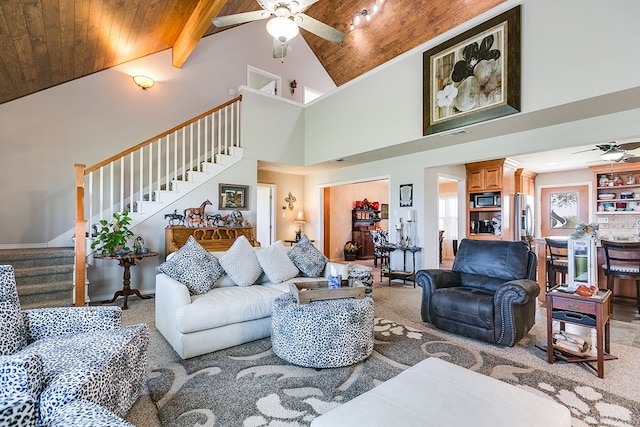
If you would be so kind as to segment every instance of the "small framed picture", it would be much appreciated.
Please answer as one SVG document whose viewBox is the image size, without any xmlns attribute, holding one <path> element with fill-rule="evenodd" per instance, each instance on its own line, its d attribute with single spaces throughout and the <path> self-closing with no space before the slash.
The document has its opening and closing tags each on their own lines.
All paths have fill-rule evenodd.
<svg viewBox="0 0 640 427">
<path fill-rule="evenodd" d="M 234 210 L 232 209 L 244 210 L 248 210 L 248 186 L 241 185 L 219 184 L 219 192 L 220 196 L 219 207 L 220 210 Z"/>
<path fill-rule="evenodd" d="M 405 184 L 400 186 L 400 207 L 413 207 L 413 184 Z"/>
</svg>

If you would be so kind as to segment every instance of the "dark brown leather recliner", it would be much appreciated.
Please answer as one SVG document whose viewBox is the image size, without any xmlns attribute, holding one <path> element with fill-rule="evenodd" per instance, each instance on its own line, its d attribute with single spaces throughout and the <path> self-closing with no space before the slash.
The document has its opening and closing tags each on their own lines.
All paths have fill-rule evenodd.
<svg viewBox="0 0 640 427">
<path fill-rule="evenodd" d="M 459 246 L 452 270 L 421 270 L 416 273 L 416 283 L 424 289 L 421 309 L 422 321 L 431 323 L 439 329 L 491 343 L 507 346 L 513 346 L 524 337 L 535 323 L 536 299 L 540 291 L 538 283 L 534 280 L 536 276 L 537 259 L 527 243 L 520 241 L 508 241 L 463 239 Z"/>
</svg>

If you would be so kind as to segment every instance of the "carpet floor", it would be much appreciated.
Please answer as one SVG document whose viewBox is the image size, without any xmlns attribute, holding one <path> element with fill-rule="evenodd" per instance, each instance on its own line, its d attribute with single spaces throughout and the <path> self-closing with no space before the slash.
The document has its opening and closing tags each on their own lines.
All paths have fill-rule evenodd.
<svg viewBox="0 0 640 427">
<path fill-rule="evenodd" d="M 269 338 L 182 361 L 154 327 L 153 301 L 133 300 L 124 316 L 124 323 L 146 322 L 153 332 L 150 347 L 148 393 L 140 398 L 126 418 L 136 426 L 255 426 L 307 426 L 313 418 L 377 385 L 426 357 L 438 357 L 548 397 L 570 407 L 575 427 L 601 425 L 628 426 L 640 425 L 640 407 L 636 401 L 640 393 L 640 350 L 612 343 L 612 353 L 620 359 L 605 362 L 605 379 L 598 379 L 593 371 L 580 364 L 546 363 L 546 354 L 534 346 L 546 342 L 546 331 L 537 326 L 514 348 L 503 348 L 441 332 L 421 322 L 419 316 L 421 289 L 406 285 L 376 285 L 373 292 L 376 317 L 376 338 L 373 354 L 365 361 L 350 367 L 319 370 L 295 367 L 281 360 L 271 352 Z"/>
</svg>

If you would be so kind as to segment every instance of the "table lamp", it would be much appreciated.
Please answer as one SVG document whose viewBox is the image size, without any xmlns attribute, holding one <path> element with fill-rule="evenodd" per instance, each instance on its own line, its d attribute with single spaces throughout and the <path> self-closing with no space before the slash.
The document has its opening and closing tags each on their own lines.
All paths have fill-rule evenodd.
<svg viewBox="0 0 640 427">
<path fill-rule="evenodd" d="M 303 210 L 299 210 L 297 214 L 296 218 L 294 221 L 298 226 L 295 237 L 296 242 L 300 240 L 302 235 L 302 229 L 304 222 L 305 224 L 304 214 Z"/>
</svg>

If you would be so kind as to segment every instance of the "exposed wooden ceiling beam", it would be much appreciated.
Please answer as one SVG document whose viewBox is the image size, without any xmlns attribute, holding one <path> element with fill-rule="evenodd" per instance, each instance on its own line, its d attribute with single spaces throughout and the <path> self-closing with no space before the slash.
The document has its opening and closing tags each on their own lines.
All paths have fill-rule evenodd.
<svg viewBox="0 0 640 427">
<path fill-rule="evenodd" d="M 174 67 L 181 68 L 197 44 L 201 39 L 211 24 L 211 19 L 219 14 L 221 10 L 226 4 L 228 0 L 200 0 L 194 11 L 173 45 L 172 54 L 172 63 Z"/>
</svg>

